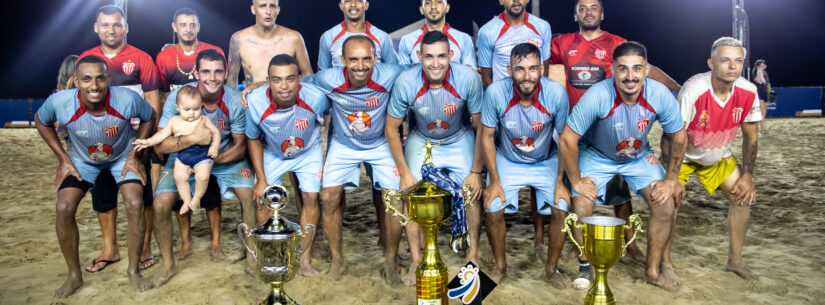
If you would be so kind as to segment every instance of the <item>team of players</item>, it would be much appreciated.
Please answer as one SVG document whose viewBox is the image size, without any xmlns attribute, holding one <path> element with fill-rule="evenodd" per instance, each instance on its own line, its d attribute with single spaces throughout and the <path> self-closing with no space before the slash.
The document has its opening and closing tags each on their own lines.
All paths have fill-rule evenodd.
<svg viewBox="0 0 825 305">
<path fill-rule="evenodd" d="M 74 212 L 86 191 L 92 189 L 103 232 L 104 251 L 86 270 L 95 272 L 118 260 L 114 232 L 115 190 L 121 191 L 129 214 L 129 279 L 139 291 L 167 282 L 176 272 L 175 259 L 185 259 L 191 252 L 187 216 L 179 216 L 183 238 L 177 258 L 172 251 L 171 213 L 177 198 L 170 160 L 148 179 L 143 161 L 151 157 L 130 149 L 134 139 L 141 139 L 176 115 L 174 97 L 181 86 L 194 86 L 203 98 L 205 116 L 220 130 L 222 142 L 212 173 L 214 196 L 203 199 L 212 230 L 212 258 L 224 259 L 220 246 L 220 197 L 237 197 L 242 205 L 244 222 L 251 226 L 266 216 L 252 204 L 268 184 L 279 183 L 284 175 L 292 172 L 301 192 L 300 222 L 305 231 L 300 272 L 309 277 L 320 273 L 310 264 L 316 228 L 321 220 L 331 249 L 330 276 L 338 279 L 346 270 L 342 241 L 343 190 L 358 186 L 362 162 L 369 170 L 373 189 L 383 191 L 405 189 L 420 181 L 424 144 L 428 141 L 438 144 L 433 151 L 434 166 L 445 169 L 450 178 L 475 190 L 466 209 L 470 237 L 466 258 L 477 261 L 482 209 L 494 258 L 493 279 L 500 280 L 507 274 L 504 214 L 518 211 L 518 190 L 529 186 L 535 191 L 534 212 L 552 217 L 545 278 L 555 287 L 565 287 L 571 280 L 556 267 L 565 238 L 560 233 L 562 219 L 571 210 L 581 216 L 591 215 L 594 205 L 629 201 L 627 188 L 640 195 L 651 206 L 647 254 L 636 253 L 645 261 L 647 282 L 671 290 L 680 287 L 670 256 L 676 214 L 684 196 L 684 182 L 694 172 L 710 194 L 720 189 L 730 198 L 731 254 L 726 268 L 745 278 L 753 277 L 741 258 L 750 207 L 755 198 L 752 176 L 756 153 L 756 123 L 762 119 L 754 85 L 740 78 L 745 50 L 737 40 L 724 37 L 713 44 L 708 64 L 712 71 L 690 78 L 676 100 L 672 92 L 678 85 L 648 63 L 645 47 L 600 30 L 603 12 L 600 0 L 578 0 L 575 15 L 581 31 L 551 39 L 550 24 L 526 12 L 527 0 L 502 0 L 503 11 L 480 29 L 477 48 L 468 35 L 448 26 L 444 18 L 450 8 L 447 0 L 422 0 L 420 9 L 426 25 L 402 38 L 398 54 L 387 34 L 366 21 L 367 0 L 340 0 L 344 21 L 322 35 L 318 74 L 313 75 L 300 33 L 275 24 L 280 8 L 277 0 L 253 0 L 251 7 L 257 24 L 232 35 L 228 61 L 219 48 L 196 39 L 201 26 L 195 12 L 185 9 L 176 11 L 172 25 L 179 43 L 163 48 L 155 65 L 147 54 L 124 42 L 128 26 L 120 9 L 106 6 L 99 11 L 95 27 L 102 45 L 80 55 L 75 76 L 77 88 L 54 93 L 36 115 L 38 130 L 60 160 L 58 170 L 57 231 L 70 274 L 55 294 L 64 298 L 82 285 Z M 421 260 L 419 233 L 415 223 L 406 226 L 411 255 L 410 270 L 401 278 L 397 258 L 402 229 L 394 215 L 378 213 L 385 259 L 382 274 L 388 283 L 414 283 L 414 269 Z M 165 268 L 154 284 L 141 277 L 152 227 L 155 231 Z M 194 145 L 195 134 L 168 138 L 154 149 L 155 160 Z M 662 165 L 646 140 L 655 121 L 663 125 Z M 744 131 L 744 154 L 740 168 L 729 149 L 739 127 Z M 580 257 L 579 283 L 590 278 L 587 261 Z M 236 89 L 241 66 L 250 89 L 242 93 Z M 67 129 L 67 150 L 62 146 L 53 125 Z"/>
</svg>

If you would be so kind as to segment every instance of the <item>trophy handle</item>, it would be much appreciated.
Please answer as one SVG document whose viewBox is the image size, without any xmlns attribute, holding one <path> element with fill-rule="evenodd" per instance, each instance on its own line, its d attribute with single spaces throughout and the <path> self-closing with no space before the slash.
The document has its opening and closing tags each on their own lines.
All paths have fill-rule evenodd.
<svg viewBox="0 0 825 305">
<path fill-rule="evenodd" d="M 569 238 L 578 249 L 580 253 L 580 257 L 584 255 L 584 252 L 582 247 L 576 240 L 573 234 L 573 229 L 580 229 L 582 225 L 577 224 L 578 220 L 578 215 L 571 213 L 565 218 L 564 225 L 562 229 L 562 233 L 566 232 Z"/>
<path fill-rule="evenodd" d="M 628 224 L 624 224 L 624 228 L 633 228 L 634 232 L 631 238 L 623 247 L 621 256 L 625 256 L 627 247 L 636 240 L 637 234 L 644 231 L 642 228 L 642 222 L 640 216 L 637 214 L 632 214 L 628 219 Z"/>
<path fill-rule="evenodd" d="M 255 251 L 254 251 L 249 247 L 247 243 L 247 238 L 251 237 L 251 233 L 248 227 L 245 223 L 240 223 L 237 227 L 237 233 L 243 245 L 246 249 L 248 253 L 252 255 L 253 259 L 257 261 L 257 257 Z"/>
<path fill-rule="evenodd" d="M 400 222 L 402 226 L 406 226 L 410 221 L 409 216 L 404 214 L 397 208 L 393 205 L 393 201 L 401 202 L 402 201 L 400 192 L 395 190 L 386 190 L 383 198 L 385 205 L 385 212 L 390 213 L 399 218 L 399 222 Z"/>
</svg>

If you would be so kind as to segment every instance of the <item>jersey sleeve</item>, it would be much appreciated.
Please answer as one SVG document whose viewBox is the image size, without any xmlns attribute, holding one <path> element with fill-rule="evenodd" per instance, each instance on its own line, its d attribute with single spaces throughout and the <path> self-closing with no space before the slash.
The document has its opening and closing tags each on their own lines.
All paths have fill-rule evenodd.
<svg viewBox="0 0 825 305">
<path fill-rule="evenodd" d="M 158 128 L 165 128 L 171 118 L 177 115 L 176 102 L 177 90 L 168 94 L 162 108 L 162 113 L 158 123 Z"/>
<path fill-rule="evenodd" d="M 558 143 L 558 138 L 563 131 L 566 125 L 569 114 L 569 97 L 566 90 L 562 88 L 558 94 L 559 98 L 556 100 L 557 105 L 556 106 L 556 115 L 554 123 L 554 138 Z"/>
<path fill-rule="evenodd" d="M 411 49 L 412 47 L 408 39 L 401 38 L 403 39 L 399 42 L 397 58 L 398 60 L 398 64 L 407 66 L 412 64 L 411 56 L 415 56 L 413 51 Z"/>
<path fill-rule="evenodd" d="M 583 136 L 592 125 L 602 116 L 599 105 L 600 101 L 604 97 L 596 90 L 588 90 L 581 98 L 577 104 L 573 108 L 568 116 L 566 125 L 579 135 Z"/>
<path fill-rule="evenodd" d="M 487 27 L 485 25 L 479 32 L 477 42 L 478 66 L 482 68 L 491 68 L 492 66 L 494 45 L 495 41 L 486 32 Z"/>
<path fill-rule="evenodd" d="M 237 94 L 232 97 L 233 101 L 230 104 L 230 122 L 231 120 L 230 129 L 232 134 L 244 134 L 247 121 L 246 118 L 246 112 L 240 105 L 240 98 Z"/>
<path fill-rule="evenodd" d="M 150 104 L 144 101 L 142 97 L 136 93 L 127 90 L 131 99 L 131 103 L 133 111 L 132 116 L 133 117 L 139 118 L 141 122 L 148 122 L 152 120 L 152 116 L 154 111 Z"/>
<path fill-rule="evenodd" d="M 481 117 L 481 123 L 485 126 L 491 128 L 497 128 L 499 121 L 499 112 L 498 101 L 502 99 L 501 94 L 499 94 L 495 88 L 489 88 L 485 92 L 483 96 L 483 101 Z"/>
<path fill-rule="evenodd" d="M 38 110 L 36 114 L 40 122 L 44 125 L 50 125 L 56 122 L 57 118 L 55 106 L 55 103 L 59 103 L 57 96 L 59 92 L 49 96 L 42 106 Z"/>
<path fill-rule="evenodd" d="M 399 64 L 399 60 L 395 50 L 393 42 L 389 34 L 384 34 L 381 39 L 382 51 L 382 62 L 392 64 Z"/>
<path fill-rule="evenodd" d="M 245 135 L 250 139 L 258 139 L 261 133 L 260 128 L 258 124 L 254 119 L 254 112 L 256 107 L 250 104 L 247 108 L 245 112 L 245 125 L 244 129 L 245 131 Z"/>
<path fill-rule="evenodd" d="M 658 90 L 657 94 L 661 104 L 661 110 L 657 108 L 657 118 L 662 126 L 663 132 L 667 134 L 673 134 L 681 130 L 684 125 L 683 118 L 680 112 L 679 103 L 670 91 L 664 89 L 662 90 Z"/>
<path fill-rule="evenodd" d="M 158 54 L 155 60 L 156 67 L 158 71 L 158 81 L 159 89 L 164 92 L 170 92 L 170 82 L 165 72 L 170 70 L 165 66 L 161 57 L 162 51 L 158 53 Z"/>
<path fill-rule="evenodd" d="M 762 114 L 761 105 L 757 91 L 755 86 L 753 87 L 754 99 L 750 111 L 746 117 L 745 116 L 744 122 L 749 123 L 758 122 L 763 120 L 764 118 Z"/>
<path fill-rule="evenodd" d="M 159 72 L 152 59 L 147 53 L 145 56 L 141 56 L 141 60 L 140 62 L 141 68 L 139 76 L 143 92 L 149 92 L 154 91 L 159 89 Z"/>
<path fill-rule="evenodd" d="M 484 94 L 483 85 L 479 74 L 475 73 L 470 73 L 465 77 L 467 77 L 466 84 L 467 82 L 468 91 L 466 99 L 468 109 L 470 114 L 480 114 L 483 110 L 484 98 Z"/>
<path fill-rule="evenodd" d="M 460 41 L 461 46 L 460 46 L 462 54 L 461 53 L 460 62 L 462 64 L 468 66 L 476 70 L 477 66 L 476 57 L 474 45 L 472 39 L 467 35 L 461 35 L 464 37 Z"/>
<path fill-rule="evenodd" d="M 541 58 L 542 56 L 542 62 L 546 61 L 552 58 L 551 54 L 552 32 L 551 27 L 549 23 L 544 23 L 547 24 L 543 27 L 542 36 L 542 44 L 540 48 Z"/>
<path fill-rule="evenodd" d="M 695 102 L 697 98 L 693 92 L 692 87 L 693 87 L 692 83 L 688 82 L 683 86 L 678 95 L 678 100 L 680 107 L 681 111 L 681 115 L 684 123 L 688 124 L 693 121 L 695 113 Z"/>
<path fill-rule="evenodd" d="M 550 59 L 550 63 L 555 65 L 559 65 L 563 64 L 562 59 L 562 49 L 560 36 L 551 40 L 550 55 L 551 53 Z"/>
<path fill-rule="evenodd" d="M 402 73 L 398 78 L 392 92 L 388 107 L 388 114 L 393 117 L 398 119 L 402 119 L 406 117 L 409 110 L 409 107 L 415 94 L 413 86 L 417 82 L 410 81 L 408 75 L 412 75 L 409 73 Z"/>
<path fill-rule="evenodd" d="M 328 33 L 324 33 L 320 39 L 319 45 L 318 60 L 317 64 L 319 70 L 327 69 L 332 67 L 332 62 L 330 50 L 330 41 Z"/>
</svg>

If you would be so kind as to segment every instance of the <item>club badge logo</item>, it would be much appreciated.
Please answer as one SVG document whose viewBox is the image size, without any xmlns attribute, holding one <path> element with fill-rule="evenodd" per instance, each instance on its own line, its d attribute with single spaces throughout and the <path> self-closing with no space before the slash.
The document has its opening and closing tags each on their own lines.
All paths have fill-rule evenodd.
<svg viewBox="0 0 825 305">
<path fill-rule="evenodd" d="M 303 139 L 297 137 L 291 136 L 284 140 L 281 144 L 281 149 L 283 156 L 288 158 L 296 156 L 297 154 L 301 152 L 305 145 Z"/>
<path fill-rule="evenodd" d="M 136 64 L 130 60 L 128 62 L 124 62 L 122 65 L 122 72 L 126 75 L 128 76 L 132 74 L 135 70 Z"/>
<path fill-rule="evenodd" d="M 306 130 L 309 126 L 309 122 L 307 118 L 300 118 L 302 119 L 297 119 L 295 122 L 295 128 L 302 132 Z"/>
<path fill-rule="evenodd" d="M 443 106 L 443 112 L 448 116 L 453 116 L 457 111 L 457 105 L 453 103 L 449 103 Z"/>
<path fill-rule="evenodd" d="M 357 133 L 364 133 L 369 131 L 372 122 L 369 114 L 361 111 L 357 112 L 350 113 L 347 117 L 349 124 L 349 128 L 352 132 Z"/>
<path fill-rule="evenodd" d="M 119 132 L 119 127 L 116 125 L 105 128 L 104 129 L 104 134 L 109 138 L 116 138 Z"/>
</svg>

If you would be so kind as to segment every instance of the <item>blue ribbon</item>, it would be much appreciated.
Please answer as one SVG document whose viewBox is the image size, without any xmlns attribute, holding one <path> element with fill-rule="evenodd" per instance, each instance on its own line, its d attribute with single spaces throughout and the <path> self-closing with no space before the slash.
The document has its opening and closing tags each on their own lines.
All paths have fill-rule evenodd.
<svg viewBox="0 0 825 305">
<path fill-rule="evenodd" d="M 454 239 L 466 235 L 468 231 L 467 227 L 463 193 L 461 182 L 455 181 L 449 177 L 447 169 L 439 168 L 435 168 L 432 163 L 425 163 L 422 167 L 422 178 L 435 184 L 439 187 L 451 193 L 452 197 L 452 215 L 451 234 Z"/>
</svg>

